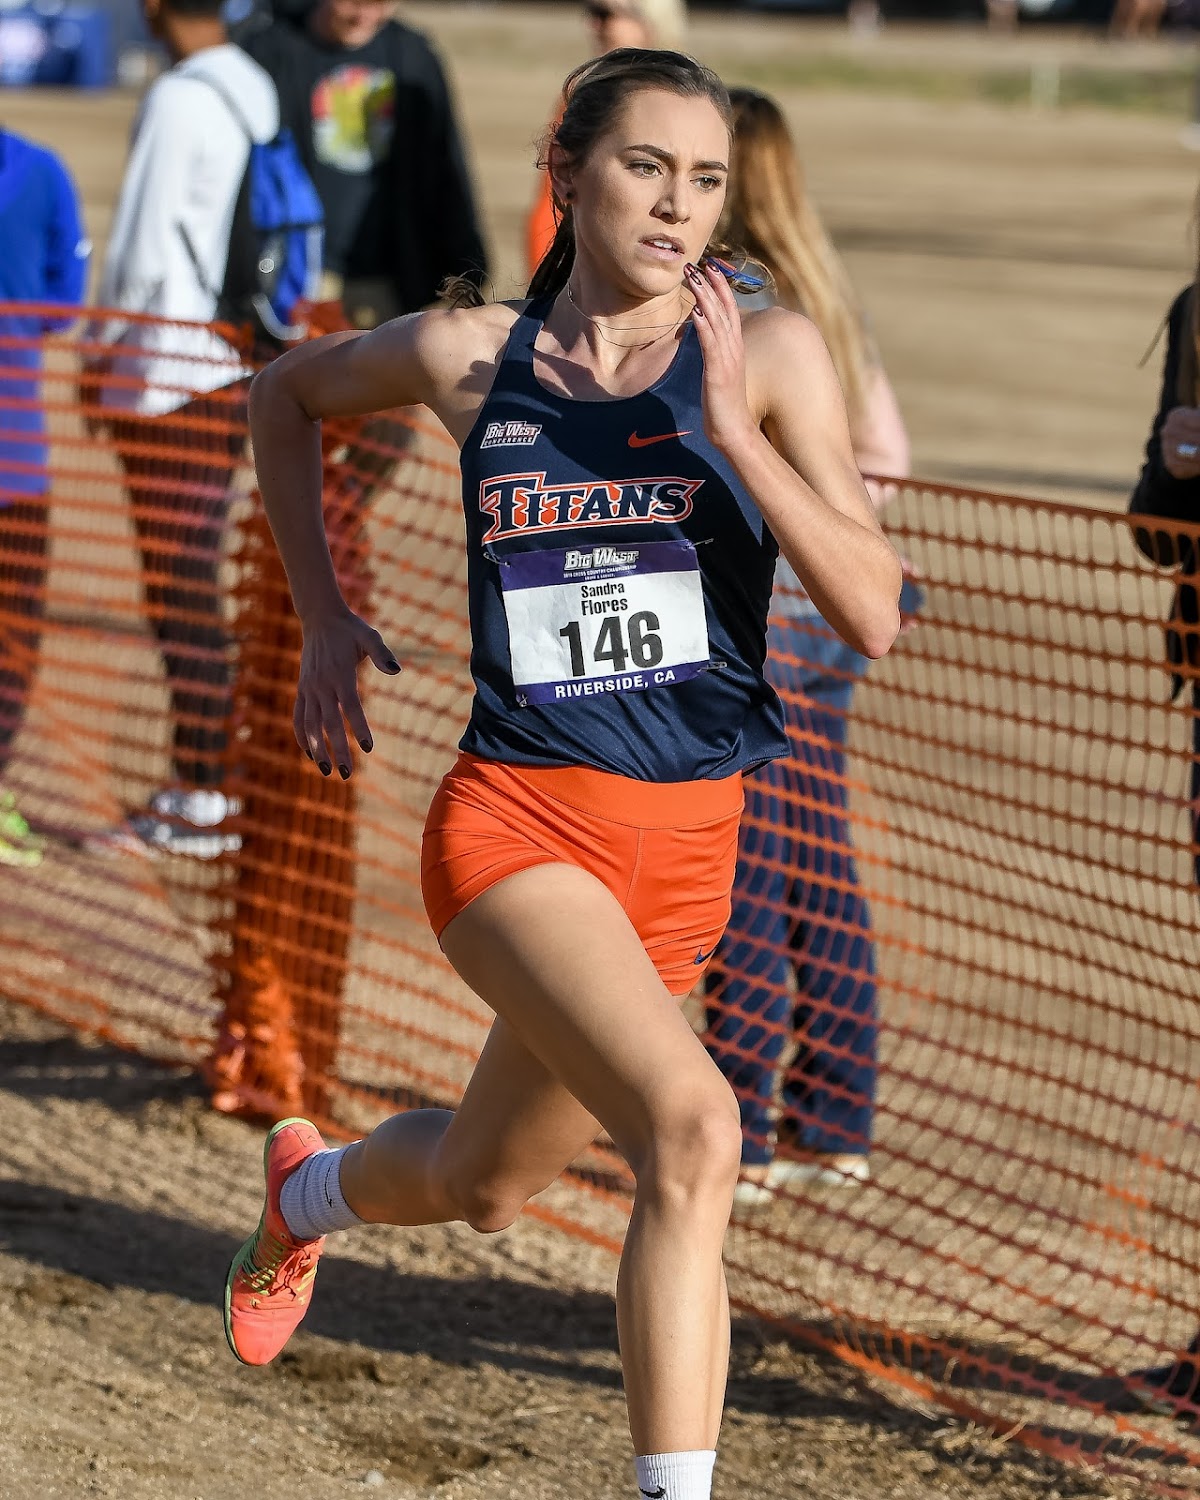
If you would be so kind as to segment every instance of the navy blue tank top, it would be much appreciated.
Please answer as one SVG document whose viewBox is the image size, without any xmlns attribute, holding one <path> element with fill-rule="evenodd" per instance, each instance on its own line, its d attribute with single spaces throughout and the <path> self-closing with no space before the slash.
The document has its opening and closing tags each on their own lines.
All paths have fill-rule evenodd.
<svg viewBox="0 0 1200 1500">
<path fill-rule="evenodd" d="M 533 346 L 552 302 L 532 303 L 515 323 L 491 390 L 461 453 L 475 697 L 461 750 L 504 763 L 553 766 L 585 765 L 651 783 L 725 778 L 788 752 L 781 705 L 763 675 L 767 615 L 778 548 L 754 503 L 702 429 L 702 351 L 689 322 L 667 373 L 640 395 L 605 401 L 574 400 L 551 391 L 534 376 Z"/>
</svg>

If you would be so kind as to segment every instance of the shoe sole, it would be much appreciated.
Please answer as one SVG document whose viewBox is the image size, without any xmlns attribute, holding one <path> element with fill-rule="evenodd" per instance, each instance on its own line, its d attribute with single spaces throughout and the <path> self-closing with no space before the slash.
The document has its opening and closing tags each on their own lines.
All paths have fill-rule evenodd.
<svg viewBox="0 0 1200 1500">
<path fill-rule="evenodd" d="M 1145 1412 L 1151 1415 L 1170 1418 L 1179 1415 L 1180 1405 L 1151 1390 L 1134 1386 L 1129 1388 Z"/>
<path fill-rule="evenodd" d="M 1191 1419 L 1192 1413 L 1186 1408 L 1195 1406 L 1197 1397 L 1190 1387 L 1177 1395 L 1172 1394 L 1170 1387 L 1177 1374 L 1177 1368 L 1173 1366 L 1153 1373 L 1161 1377 L 1156 1380 L 1143 1376 L 1129 1381 L 1128 1389 L 1145 1411 L 1156 1416 Z"/>
<path fill-rule="evenodd" d="M 836 1189 L 861 1188 L 870 1182 L 869 1169 L 862 1173 L 809 1163 L 780 1163 L 774 1165 L 767 1182 L 774 1187 L 819 1187 Z"/>
<path fill-rule="evenodd" d="M 266 1211 L 266 1193 L 269 1151 L 275 1137 L 284 1129 L 299 1124 L 312 1124 L 305 1117 L 290 1117 L 279 1122 L 268 1132 L 263 1149 L 264 1207 L 256 1230 L 241 1246 L 231 1261 L 226 1277 L 223 1303 L 224 1313 L 224 1329 L 228 1347 L 238 1362 L 248 1367 L 255 1367 L 241 1357 L 233 1339 L 231 1298 L 233 1280 L 246 1255 L 264 1226 Z"/>
<path fill-rule="evenodd" d="M 744 1212 L 750 1212 L 771 1207 L 776 1203 L 783 1201 L 776 1195 L 764 1189 L 752 1196 L 748 1195 L 734 1195 L 734 1207 Z"/>
<path fill-rule="evenodd" d="M 31 870 L 39 868 L 44 862 L 43 852 L 39 850 L 0 850 L 0 867 L 21 870 Z"/>
</svg>

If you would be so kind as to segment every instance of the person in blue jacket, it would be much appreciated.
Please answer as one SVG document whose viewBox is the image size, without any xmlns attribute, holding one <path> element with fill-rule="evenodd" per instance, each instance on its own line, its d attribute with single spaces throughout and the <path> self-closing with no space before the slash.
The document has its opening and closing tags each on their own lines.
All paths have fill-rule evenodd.
<svg viewBox="0 0 1200 1500">
<path fill-rule="evenodd" d="M 0 865 L 27 869 L 40 863 L 43 849 L 18 808 L 14 792 L 6 784 L 16 738 L 23 722 L 40 643 L 48 554 L 49 479 L 45 413 L 39 402 L 43 334 L 66 327 L 84 296 L 90 247 L 83 231 L 78 193 L 68 171 L 52 152 L 0 127 Z"/>
</svg>

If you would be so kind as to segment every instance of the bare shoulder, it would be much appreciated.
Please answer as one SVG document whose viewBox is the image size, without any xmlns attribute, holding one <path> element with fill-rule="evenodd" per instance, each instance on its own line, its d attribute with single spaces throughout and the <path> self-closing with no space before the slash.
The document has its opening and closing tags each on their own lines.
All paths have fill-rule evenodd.
<svg viewBox="0 0 1200 1500">
<path fill-rule="evenodd" d="M 825 351 L 824 340 L 813 321 L 802 314 L 776 306 L 746 313 L 743 317 L 743 337 L 748 359 L 756 364 L 786 355 L 792 358 L 823 358 Z"/>
<path fill-rule="evenodd" d="M 459 444 L 463 441 L 492 385 L 505 344 L 524 304 L 514 303 L 455 310 L 433 309 L 395 318 L 368 332 L 342 331 L 298 345 L 267 366 L 254 381 L 260 407 L 270 392 L 289 392 L 311 419 L 368 414 L 401 406 L 424 405 L 433 410 Z"/>
<path fill-rule="evenodd" d="M 804 315 L 781 308 L 773 307 L 746 314 L 743 319 L 743 341 L 746 354 L 747 387 L 752 406 L 762 418 L 778 417 L 801 404 L 813 404 L 838 392 L 837 379 L 824 339 L 815 324 Z"/>
<path fill-rule="evenodd" d="M 470 371 L 480 365 L 494 366 L 503 351 L 513 327 L 525 306 L 525 302 L 497 302 L 469 308 L 447 309 L 435 308 L 413 316 L 410 332 L 413 348 L 427 371 L 438 383 L 459 384 Z"/>
</svg>

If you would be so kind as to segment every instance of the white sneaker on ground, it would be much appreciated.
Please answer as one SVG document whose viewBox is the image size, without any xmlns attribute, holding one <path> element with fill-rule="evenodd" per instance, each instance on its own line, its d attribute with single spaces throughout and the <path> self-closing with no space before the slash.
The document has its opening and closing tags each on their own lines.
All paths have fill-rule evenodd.
<svg viewBox="0 0 1200 1500">
<path fill-rule="evenodd" d="M 227 820 L 241 811 L 240 800 L 228 798 L 221 790 L 167 788 L 151 796 L 147 811 L 131 814 L 126 820 L 126 826 L 145 847 L 147 852 L 185 855 L 196 859 L 214 859 L 223 854 L 239 852 L 242 845 L 241 835 L 224 827 Z"/>
<path fill-rule="evenodd" d="M 764 1208 L 781 1199 L 781 1194 L 788 1189 L 807 1188 L 835 1188 L 858 1187 L 870 1180 L 869 1159 L 864 1155 L 845 1154 L 821 1156 L 798 1160 L 776 1157 L 769 1166 L 743 1167 L 743 1174 L 734 1191 L 734 1203 L 740 1207 L 750 1209 Z"/>
<path fill-rule="evenodd" d="M 767 1207 L 776 1201 L 779 1195 L 767 1185 L 770 1170 L 761 1167 L 754 1169 L 759 1175 L 752 1178 L 743 1175 L 735 1187 L 733 1197 L 734 1204 L 744 1209 L 754 1209 Z"/>
<path fill-rule="evenodd" d="M 860 1154 L 843 1154 L 797 1160 L 775 1158 L 767 1172 L 767 1183 L 773 1187 L 793 1187 L 808 1186 L 842 1188 L 860 1186 L 870 1180 L 870 1169 L 868 1156 Z"/>
</svg>

